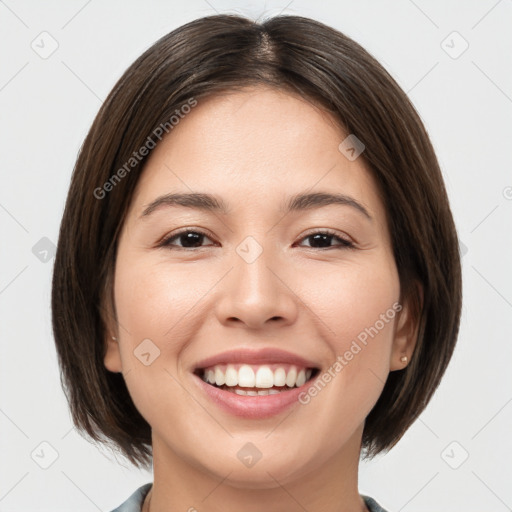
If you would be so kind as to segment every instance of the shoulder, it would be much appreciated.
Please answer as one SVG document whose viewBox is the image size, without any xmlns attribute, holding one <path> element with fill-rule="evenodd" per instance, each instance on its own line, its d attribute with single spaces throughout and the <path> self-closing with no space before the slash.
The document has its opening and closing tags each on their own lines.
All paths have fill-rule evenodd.
<svg viewBox="0 0 512 512">
<path fill-rule="evenodd" d="M 368 496 L 362 495 L 361 496 L 364 501 L 370 512 L 388 512 L 383 508 L 372 498 Z"/>
<path fill-rule="evenodd" d="M 124 502 L 118 507 L 111 512 L 141 512 L 141 508 L 144 500 L 150 489 L 153 483 L 147 483 L 138 489 Z"/>
<path fill-rule="evenodd" d="M 144 500 L 152 485 L 151 483 L 147 483 L 135 491 L 128 499 L 111 512 L 140 512 Z M 380 506 L 374 499 L 368 496 L 361 495 L 370 512 L 388 512 Z"/>
</svg>

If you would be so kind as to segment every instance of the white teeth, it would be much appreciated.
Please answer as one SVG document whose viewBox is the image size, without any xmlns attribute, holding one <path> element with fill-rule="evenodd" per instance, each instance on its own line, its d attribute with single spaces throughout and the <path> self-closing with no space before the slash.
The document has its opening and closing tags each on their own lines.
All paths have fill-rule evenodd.
<svg viewBox="0 0 512 512">
<path fill-rule="evenodd" d="M 215 382 L 217 386 L 221 386 L 221 385 L 225 384 L 225 376 L 224 371 L 223 373 L 219 367 L 215 368 Z"/>
<path fill-rule="evenodd" d="M 258 388 L 272 391 L 272 387 L 282 387 L 286 386 L 290 388 L 303 386 L 312 374 L 312 369 L 299 368 L 292 366 L 278 367 L 273 371 L 271 367 L 267 365 L 252 365 L 244 364 L 240 366 L 238 370 L 234 364 L 219 365 L 206 369 L 203 374 L 204 381 L 219 387 L 225 386 L 230 387 Z M 261 393 L 264 394 L 275 394 L 273 393 Z"/>
<path fill-rule="evenodd" d="M 257 396 L 278 394 L 282 392 L 282 391 L 275 389 L 263 390 L 255 391 L 238 389 L 232 389 L 223 387 L 226 391 L 233 392 L 239 395 L 246 396 L 254 396 L 259 395 Z"/>
<path fill-rule="evenodd" d="M 266 366 L 261 366 L 257 371 L 256 375 L 255 386 L 259 388 L 272 388 L 274 385 L 274 376 L 272 370 Z"/>
<path fill-rule="evenodd" d="M 238 372 L 238 385 L 242 387 L 255 387 L 255 375 L 253 370 L 250 366 L 246 365 L 242 365 Z"/>
<path fill-rule="evenodd" d="M 286 373 L 284 369 L 285 368 L 278 368 L 274 373 L 274 385 L 277 386 L 284 386 L 286 383 Z"/>
<path fill-rule="evenodd" d="M 226 370 L 225 379 L 225 384 L 230 387 L 235 386 L 238 384 L 238 373 L 235 368 L 231 365 L 228 365 Z"/>
<path fill-rule="evenodd" d="M 298 387 L 302 386 L 306 381 L 305 369 L 301 369 L 297 376 L 296 385 Z"/>
<path fill-rule="evenodd" d="M 286 379 L 286 384 L 288 387 L 292 387 L 295 385 L 297 378 L 297 371 L 295 367 L 292 367 L 288 373 Z"/>
</svg>

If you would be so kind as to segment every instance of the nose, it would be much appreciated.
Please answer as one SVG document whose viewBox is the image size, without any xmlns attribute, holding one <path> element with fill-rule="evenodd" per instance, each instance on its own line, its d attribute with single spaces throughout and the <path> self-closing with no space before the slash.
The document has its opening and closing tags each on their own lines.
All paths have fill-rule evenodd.
<svg viewBox="0 0 512 512">
<path fill-rule="evenodd" d="M 234 253 L 233 261 L 233 268 L 224 281 L 221 293 L 218 299 L 216 310 L 219 321 L 227 326 L 242 325 L 255 330 L 265 328 L 273 324 L 281 326 L 290 325 L 296 321 L 299 300 L 295 292 L 290 271 L 271 250 L 266 249 L 253 261 L 245 259 Z"/>
</svg>

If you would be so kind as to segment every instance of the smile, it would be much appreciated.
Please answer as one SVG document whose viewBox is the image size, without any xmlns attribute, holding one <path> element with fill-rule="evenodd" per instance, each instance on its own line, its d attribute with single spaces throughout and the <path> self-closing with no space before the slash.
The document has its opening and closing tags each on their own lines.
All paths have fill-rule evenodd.
<svg viewBox="0 0 512 512">
<path fill-rule="evenodd" d="M 288 364 L 253 365 L 249 364 L 220 364 L 197 370 L 197 374 L 207 383 L 223 390 L 243 396 L 266 396 L 281 393 L 304 385 L 318 371 L 314 368 L 306 368 Z"/>
<path fill-rule="evenodd" d="M 268 347 L 256 350 L 246 347 L 239 348 L 211 356 L 198 362 L 191 368 L 194 385 L 198 386 L 200 395 L 222 411 L 236 417 L 250 419 L 262 419 L 274 416 L 299 403 L 299 396 L 320 373 L 321 364 L 317 361 L 278 348 Z"/>
</svg>

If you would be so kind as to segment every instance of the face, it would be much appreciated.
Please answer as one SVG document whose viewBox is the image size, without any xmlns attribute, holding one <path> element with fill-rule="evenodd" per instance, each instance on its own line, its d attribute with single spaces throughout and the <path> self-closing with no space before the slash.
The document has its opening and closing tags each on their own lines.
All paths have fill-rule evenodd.
<svg viewBox="0 0 512 512">
<path fill-rule="evenodd" d="M 155 460 L 164 458 L 220 479 L 228 476 L 234 486 L 263 487 L 275 484 L 269 473 L 283 484 L 339 462 L 349 453 L 358 455 L 365 418 L 380 395 L 389 372 L 404 367 L 399 357 L 412 351 L 407 304 L 400 304 L 400 287 L 383 204 L 376 185 L 362 158 L 349 159 L 337 148 L 347 136 L 330 116 L 306 101 L 288 93 L 260 87 L 201 100 L 153 151 L 141 176 L 119 239 L 114 284 L 114 297 L 118 323 L 109 334 L 105 365 L 111 371 L 122 372 L 136 407 L 152 427 Z M 178 198 L 172 194 L 203 194 Z"/>
</svg>

